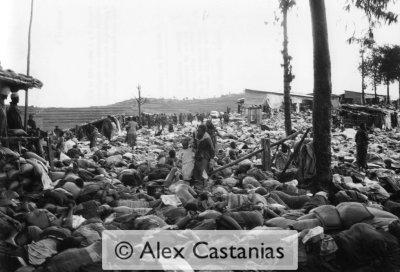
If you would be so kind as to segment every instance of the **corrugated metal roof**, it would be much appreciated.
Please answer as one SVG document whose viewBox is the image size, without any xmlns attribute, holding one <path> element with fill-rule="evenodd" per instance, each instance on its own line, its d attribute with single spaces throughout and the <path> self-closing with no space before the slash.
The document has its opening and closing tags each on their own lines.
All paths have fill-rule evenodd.
<svg viewBox="0 0 400 272">
<path fill-rule="evenodd" d="M 245 104 L 248 105 L 259 105 L 264 104 L 268 96 L 268 94 L 283 96 L 283 93 L 268 91 L 261 91 L 257 90 L 245 89 Z M 294 93 L 290 93 L 291 97 L 306 98 L 304 99 L 312 100 L 314 96 L 310 95 Z"/>
</svg>

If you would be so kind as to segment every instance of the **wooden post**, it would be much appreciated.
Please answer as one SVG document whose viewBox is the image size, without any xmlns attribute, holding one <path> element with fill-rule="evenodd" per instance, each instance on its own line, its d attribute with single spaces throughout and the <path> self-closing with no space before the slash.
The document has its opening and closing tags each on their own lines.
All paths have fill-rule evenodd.
<svg viewBox="0 0 400 272">
<path fill-rule="evenodd" d="M 30 74 L 30 64 L 31 44 L 31 38 L 32 26 L 33 14 L 34 0 L 31 0 L 30 18 L 29 22 L 28 35 L 28 43 L 27 62 L 27 76 L 31 75 Z M 28 87 L 25 91 L 25 103 L 24 122 L 24 129 L 26 132 L 27 128 L 28 104 Z"/>
<path fill-rule="evenodd" d="M 281 176 L 283 176 L 288 168 L 293 159 L 297 156 L 304 141 L 307 136 L 307 135 L 311 129 L 312 128 L 308 128 L 301 139 L 299 143 L 296 147 L 294 151 L 290 156 L 282 172 L 281 171 Z"/>
<path fill-rule="evenodd" d="M 271 149 L 271 143 L 269 137 L 266 142 L 266 145 L 264 149 L 264 153 L 267 160 L 266 159 L 267 163 L 267 169 L 265 170 L 270 171 L 272 167 Z"/>
<path fill-rule="evenodd" d="M 28 115 L 28 89 L 26 89 L 25 92 L 25 100 L 24 115 L 24 130 L 27 131 L 27 127 Z"/>
<path fill-rule="evenodd" d="M 256 150 L 232 162 L 218 168 L 211 172 L 209 176 L 210 176 L 220 171 L 236 164 L 259 153 L 263 152 L 263 148 Z M 288 140 L 295 138 L 301 131 L 299 131 L 283 139 L 271 144 L 269 148 L 271 148 L 278 145 L 283 143 Z"/>
<path fill-rule="evenodd" d="M 18 146 L 18 151 L 20 155 L 21 153 L 21 145 L 20 141 L 17 142 Z M 17 169 L 20 170 L 21 169 L 20 166 L 20 161 L 18 158 L 17 163 Z"/>
<path fill-rule="evenodd" d="M 262 118 L 262 109 L 260 108 L 259 107 L 256 111 L 256 124 L 259 125 L 261 124 Z"/>
<path fill-rule="evenodd" d="M 262 138 L 261 141 L 261 149 L 263 150 L 262 157 L 262 167 L 264 171 L 272 170 L 271 169 L 271 156 L 270 143 L 270 139 Z"/>
<path fill-rule="evenodd" d="M 244 160 L 252 157 L 259 153 L 263 152 L 262 148 L 252 152 L 236 160 L 218 168 L 211 172 L 209 175 L 210 176 L 218 172 L 231 166 L 235 165 Z"/>
</svg>

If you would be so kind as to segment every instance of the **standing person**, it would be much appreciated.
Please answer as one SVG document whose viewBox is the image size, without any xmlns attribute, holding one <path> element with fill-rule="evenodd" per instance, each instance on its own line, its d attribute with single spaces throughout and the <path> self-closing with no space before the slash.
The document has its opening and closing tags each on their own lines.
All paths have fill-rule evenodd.
<svg viewBox="0 0 400 272">
<path fill-rule="evenodd" d="M 155 127 L 156 127 L 156 131 L 157 133 L 160 129 L 160 123 L 161 125 L 160 117 L 157 113 L 154 117 Z"/>
<path fill-rule="evenodd" d="M 165 128 L 165 127 L 167 124 L 167 116 L 164 114 L 162 114 L 161 117 L 161 128 L 163 132 Z"/>
<path fill-rule="evenodd" d="M 60 126 L 55 126 L 54 133 L 56 136 L 56 137 L 60 137 L 59 136 L 62 132 L 62 130 L 58 127 Z M 90 125 L 94 126 L 91 124 L 90 124 Z"/>
<path fill-rule="evenodd" d="M 90 142 L 90 148 L 92 148 L 96 146 L 97 133 L 98 131 L 96 127 L 93 124 L 89 123 L 87 129 L 87 136 Z M 59 134 L 63 132 L 61 131 L 56 133 Z M 56 126 L 56 129 L 60 131 L 58 128 L 58 126 Z M 55 132 L 57 131 L 55 130 L 54 130 Z"/>
<path fill-rule="evenodd" d="M 0 89 L 0 137 L 6 137 L 7 135 L 7 117 L 6 112 L 7 114 L 5 103 L 5 101 L 10 93 L 11 92 L 9 87 L 5 86 Z"/>
<path fill-rule="evenodd" d="M 182 125 L 185 125 L 187 121 L 187 113 L 182 113 Z"/>
<path fill-rule="evenodd" d="M 284 143 L 281 144 L 281 149 L 279 150 L 278 151 L 275 156 L 275 165 L 277 169 L 281 171 L 285 168 L 286 164 L 289 159 L 291 155 L 291 151 L 289 146 Z"/>
<path fill-rule="evenodd" d="M 184 119 L 183 114 L 184 113 L 179 113 L 179 118 L 178 116 L 179 120 L 179 123 L 182 127 L 184 123 L 183 117 Z"/>
<path fill-rule="evenodd" d="M 148 128 L 151 129 L 152 125 L 152 117 L 149 113 L 147 116 L 147 120 Z"/>
<path fill-rule="evenodd" d="M 195 156 L 195 162 L 193 174 L 194 181 L 204 181 L 203 172 L 208 173 L 210 160 L 214 158 L 215 154 L 214 146 L 210 136 L 206 131 L 206 125 L 199 125 L 197 130 L 197 134 L 195 137 L 195 145 L 196 149 Z"/>
<path fill-rule="evenodd" d="M 206 131 L 210 137 L 212 141 L 213 145 L 213 147 L 216 151 L 217 141 L 217 135 L 220 136 L 221 136 L 213 124 L 211 120 L 207 120 L 206 123 Z"/>
<path fill-rule="evenodd" d="M 57 158 L 60 158 L 61 153 L 62 153 L 66 154 L 68 150 L 67 151 L 65 138 L 64 136 L 64 132 L 62 131 L 60 132 L 59 132 L 57 136 L 58 136 L 56 144 L 56 153 Z"/>
<path fill-rule="evenodd" d="M 132 148 L 136 145 L 136 141 L 137 135 L 138 124 L 135 117 L 131 117 L 127 125 L 127 142 Z"/>
<path fill-rule="evenodd" d="M 229 125 L 230 117 L 228 112 L 225 112 L 223 116 L 224 122 L 227 126 L 228 123 Z"/>
<path fill-rule="evenodd" d="M 190 122 L 192 125 L 193 119 L 194 118 L 192 114 L 192 113 L 188 113 L 187 118 L 189 123 Z"/>
<path fill-rule="evenodd" d="M 170 133 L 174 132 L 173 121 L 174 120 L 169 120 L 168 129 L 168 130 Z"/>
<path fill-rule="evenodd" d="M 360 128 L 357 132 L 355 137 L 357 152 L 357 163 L 360 169 L 362 168 L 366 170 L 368 168 L 366 158 L 367 158 L 368 144 L 368 134 L 365 123 L 361 123 L 363 124 L 360 124 Z"/>
<path fill-rule="evenodd" d="M 182 149 L 179 153 L 179 160 L 178 160 L 181 166 L 182 177 L 184 181 L 189 181 L 192 179 L 194 166 L 194 162 L 195 154 L 192 149 L 193 148 L 189 148 L 189 139 L 184 139 L 182 142 Z"/>
<path fill-rule="evenodd" d="M 11 129 L 23 129 L 23 127 L 20 110 L 18 109 L 19 97 L 18 93 L 16 92 L 15 92 L 11 94 L 11 100 L 10 105 L 7 111 L 7 118 L 8 128 Z"/>
<path fill-rule="evenodd" d="M 204 115 L 203 113 L 199 114 L 198 119 L 198 121 L 201 123 L 199 124 L 203 124 L 204 119 Z"/>
<path fill-rule="evenodd" d="M 29 114 L 29 118 L 27 122 L 27 124 L 32 130 L 36 130 L 37 128 L 36 122 L 33 120 L 33 115 L 31 114 Z"/>
<path fill-rule="evenodd" d="M 102 135 L 103 135 L 110 141 L 113 135 L 114 130 L 115 132 L 113 125 L 112 118 L 109 114 L 103 121 L 101 127 L 101 131 Z"/>
<path fill-rule="evenodd" d="M 172 149 L 172 150 L 169 151 L 169 154 L 167 158 L 166 157 L 166 161 L 165 164 L 169 165 L 173 167 L 177 166 L 176 165 L 177 160 L 176 155 L 176 151 Z"/>
</svg>

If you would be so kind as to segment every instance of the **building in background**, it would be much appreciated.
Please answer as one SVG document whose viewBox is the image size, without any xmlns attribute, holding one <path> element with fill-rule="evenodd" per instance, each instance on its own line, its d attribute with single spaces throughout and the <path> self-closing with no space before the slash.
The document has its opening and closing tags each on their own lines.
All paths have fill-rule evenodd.
<svg viewBox="0 0 400 272">
<path fill-rule="evenodd" d="M 353 91 L 345 90 L 343 94 L 341 95 L 340 96 L 340 103 L 345 104 L 357 104 L 361 105 L 362 103 L 362 93 Z M 365 93 L 365 103 L 368 104 L 378 104 L 382 102 L 386 102 L 386 95 L 377 95 L 378 101 L 375 101 L 375 94 L 367 93 Z"/>
</svg>

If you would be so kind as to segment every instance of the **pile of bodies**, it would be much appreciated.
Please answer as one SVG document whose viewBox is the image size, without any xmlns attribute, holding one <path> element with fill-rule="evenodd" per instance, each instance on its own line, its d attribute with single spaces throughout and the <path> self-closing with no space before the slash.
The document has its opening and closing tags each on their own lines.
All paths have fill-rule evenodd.
<svg viewBox="0 0 400 272">
<path fill-rule="evenodd" d="M 205 182 L 183 181 L 182 166 L 178 159 L 170 161 L 172 153 L 182 153 L 182 143 L 191 139 L 198 123 L 174 126 L 174 132 L 165 131 L 160 135 L 145 126 L 138 131 L 137 144 L 133 149 L 125 143 L 125 133 L 114 136 L 110 141 L 105 138 L 98 138 L 96 147 L 89 148 L 89 142 L 80 142 L 71 137 L 67 146 L 80 150 L 74 159 L 62 154 L 54 161 L 55 167 L 51 170 L 48 161 L 27 150 L 21 154 L 0 146 L 0 271 L 48 271 L 52 272 L 101 271 L 101 236 L 103 230 L 187 229 L 211 230 L 292 229 L 299 232 L 299 271 L 398 271 L 400 267 L 400 223 L 398 219 L 400 213 L 400 155 L 400 133 L 375 129 L 370 135 L 367 173 L 359 172 L 355 160 L 355 131 L 336 129 L 333 133 L 333 180 L 336 192 L 311 192 L 301 185 L 315 173 L 315 160 L 310 138 L 305 141 L 283 178 L 280 173 L 302 135 L 273 150 L 273 166 L 270 172 L 261 170 L 261 159 L 258 155 L 211 175 Z M 259 148 L 261 139 L 269 136 L 272 143 L 284 138 L 283 116 L 279 113 L 267 120 L 261 127 L 250 125 L 233 115 L 230 123 L 218 129 L 216 157 L 211 162 L 214 169 Z M 310 113 L 294 114 L 294 128 L 300 130 L 310 125 Z"/>
</svg>

